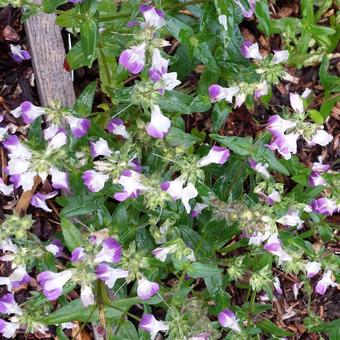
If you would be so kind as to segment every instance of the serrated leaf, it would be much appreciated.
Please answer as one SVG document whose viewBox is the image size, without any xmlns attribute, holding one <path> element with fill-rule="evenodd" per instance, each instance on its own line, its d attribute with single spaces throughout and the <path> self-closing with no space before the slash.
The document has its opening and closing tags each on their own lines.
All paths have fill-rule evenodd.
<svg viewBox="0 0 340 340">
<path fill-rule="evenodd" d="M 222 136 L 215 134 L 211 134 L 210 137 L 220 143 L 220 144 L 229 148 L 234 152 L 239 155 L 243 156 L 247 156 L 252 155 L 253 152 L 252 147 L 252 138 L 250 137 L 246 137 L 226 136 Z"/>
</svg>

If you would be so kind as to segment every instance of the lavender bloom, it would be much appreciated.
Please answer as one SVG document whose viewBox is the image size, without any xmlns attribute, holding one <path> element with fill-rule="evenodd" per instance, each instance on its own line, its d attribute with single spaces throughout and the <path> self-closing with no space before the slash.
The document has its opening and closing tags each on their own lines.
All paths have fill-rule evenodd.
<svg viewBox="0 0 340 340">
<path fill-rule="evenodd" d="M 218 319 L 219 323 L 223 326 L 222 327 L 233 329 L 232 330 L 237 333 L 241 333 L 241 330 L 239 325 L 238 324 L 238 319 L 237 321 L 236 316 L 231 310 L 227 309 L 225 309 L 218 314 Z"/>
<path fill-rule="evenodd" d="M 314 187 L 322 185 L 323 186 L 327 185 L 327 183 L 321 176 L 318 172 L 312 171 L 312 172 L 308 178 L 308 184 L 312 187 Z"/>
<path fill-rule="evenodd" d="M 96 266 L 95 271 L 97 277 L 101 280 L 111 289 L 113 288 L 117 279 L 123 278 L 127 278 L 129 274 L 130 273 L 126 270 L 119 269 L 113 268 L 108 265 L 104 263 L 100 263 L 100 264 Z"/>
<path fill-rule="evenodd" d="M 297 210 L 289 210 L 287 214 L 276 220 L 277 222 L 286 226 L 297 226 L 297 228 L 298 230 L 302 228 L 303 222 L 300 217 L 299 215 L 299 211 Z"/>
<path fill-rule="evenodd" d="M 214 84 L 209 87 L 209 96 L 212 102 L 214 103 L 223 99 L 225 99 L 227 102 L 232 103 L 233 99 L 233 97 L 237 95 L 240 89 L 236 85 L 235 87 L 225 88 L 220 86 L 216 84 Z"/>
<path fill-rule="evenodd" d="M 143 70 L 145 63 L 145 59 L 146 45 L 147 44 L 143 43 L 137 46 L 133 46 L 129 49 L 126 50 L 122 52 L 119 58 L 119 64 L 126 68 L 129 72 L 133 74 L 137 74 L 141 72 Z"/>
<path fill-rule="evenodd" d="M 10 291 L 14 288 L 18 288 L 18 287 L 27 283 L 31 280 L 31 278 L 27 273 L 25 268 L 21 266 L 19 266 L 11 273 L 9 277 L 0 277 L 0 285 L 5 285 L 7 286 L 7 290 Z"/>
<path fill-rule="evenodd" d="M 213 146 L 207 155 L 199 160 L 197 164 L 198 167 L 202 167 L 213 163 L 218 164 L 223 164 L 227 161 L 230 156 L 230 150 L 224 147 L 217 146 Z"/>
<path fill-rule="evenodd" d="M 184 181 L 181 177 L 179 177 L 172 181 L 168 181 L 164 182 L 161 184 L 161 188 L 162 190 L 167 192 L 172 198 L 175 202 L 178 198 L 179 199 L 182 197 Z"/>
<path fill-rule="evenodd" d="M 245 41 L 242 45 L 241 48 L 241 52 L 244 57 L 248 59 L 252 58 L 253 59 L 259 60 L 263 59 L 263 58 L 259 51 L 259 47 L 257 43 L 253 43 L 249 41 Z"/>
<path fill-rule="evenodd" d="M 318 262 L 308 262 L 306 265 L 307 277 L 310 278 L 311 278 L 318 274 L 321 269 L 321 264 Z"/>
<path fill-rule="evenodd" d="M 312 166 L 312 171 L 320 173 L 328 171 L 331 167 L 329 164 L 323 164 L 322 161 L 322 156 L 319 156 L 318 158 L 318 162 L 314 162 Z"/>
<path fill-rule="evenodd" d="M 12 338 L 14 337 L 16 332 L 20 327 L 20 323 L 16 322 L 8 322 L 2 319 L 0 319 L 0 332 L 4 338 Z"/>
<path fill-rule="evenodd" d="M 313 212 L 329 216 L 333 215 L 334 212 L 338 211 L 339 207 L 338 209 L 336 202 L 332 200 L 325 197 L 320 197 L 322 198 L 314 199 L 311 204 L 311 205 Z"/>
<path fill-rule="evenodd" d="M 92 305 L 95 303 L 94 296 L 92 289 L 90 286 L 82 286 L 81 289 L 81 293 L 80 297 L 83 305 L 85 307 L 89 307 L 87 306 Z"/>
<path fill-rule="evenodd" d="M 31 205 L 37 208 L 40 208 L 48 212 L 52 212 L 52 209 L 49 208 L 46 203 L 46 200 L 50 199 L 58 195 L 58 191 L 53 191 L 48 194 L 46 194 L 38 193 L 33 195 L 31 201 Z"/>
<path fill-rule="evenodd" d="M 171 123 L 170 119 L 163 115 L 158 105 L 152 105 L 151 108 L 151 120 L 149 124 L 147 125 L 146 130 L 148 134 L 152 137 L 159 139 L 163 139 L 170 129 Z"/>
<path fill-rule="evenodd" d="M 0 298 L 0 313 L 7 314 L 11 314 L 22 315 L 22 311 L 21 309 L 16 302 L 13 294 L 9 293 L 6 294 Z"/>
<path fill-rule="evenodd" d="M 71 116 L 67 116 L 66 119 L 70 127 L 72 134 L 75 138 L 80 138 L 86 135 L 90 127 L 90 120 L 86 118 L 79 118 Z"/>
<path fill-rule="evenodd" d="M 10 48 L 13 60 L 19 63 L 23 62 L 25 60 L 30 60 L 31 58 L 30 53 L 27 51 L 23 49 L 22 49 L 20 45 L 14 45 L 10 44 Z"/>
<path fill-rule="evenodd" d="M 283 119 L 278 115 L 274 115 L 269 118 L 268 123 L 267 129 L 272 135 L 276 137 L 280 137 L 288 130 L 295 127 L 296 126 L 296 122 L 291 121 Z"/>
<path fill-rule="evenodd" d="M 301 114 L 304 113 L 304 105 L 302 97 L 296 93 L 290 93 L 290 103 L 294 111 Z"/>
<path fill-rule="evenodd" d="M 165 322 L 156 320 L 154 316 L 151 314 L 144 314 L 141 319 L 139 326 L 140 328 L 149 333 L 150 333 L 151 339 L 151 340 L 155 339 L 156 335 L 161 331 L 165 332 L 169 329 L 169 325 Z"/>
<path fill-rule="evenodd" d="M 196 203 L 195 207 L 193 209 L 193 211 L 192 209 L 190 216 L 194 218 L 199 216 L 203 210 L 209 206 L 208 204 L 202 203 Z"/>
<path fill-rule="evenodd" d="M 279 257 L 279 261 L 280 263 L 286 261 L 291 261 L 292 258 L 284 251 L 281 245 L 280 241 L 277 236 L 277 234 L 272 234 L 274 235 L 271 235 L 264 246 L 264 249 L 269 252 Z"/>
<path fill-rule="evenodd" d="M 10 112 L 16 118 L 18 118 L 22 116 L 23 120 L 26 124 L 30 124 L 38 117 L 44 114 L 45 114 L 45 109 L 34 105 L 30 102 L 28 101 L 24 101 L 20 106 Z"/>
<path fill-rule="evenodd" d="M 149 299 L 156 294 L 157 294 L 160 288 L 158 284 L 159 283 L 149 281 L 145 278 L 143 278 L 138 280 L 137 294 L 140 299 L 143 300 L 147 300 Z"/>
<path fill-rule="evenodd" d="M 84 260 L 86 255 L 83 247 L 78 247 L 74 249 L 71 254 L 71 261 L 74 263 L 76 263 Z"/>
<path fill-rule="evenodd" d="M 122 249 L 120 244 L 114 239 L 110 237 L 103 241 L 101 251 L 97 254 L 95 258 L 94 263 L 109 262 L 118 263 L 121 259 Z"/>
<path fill-rule="evenodd" d="M 138 172 L 131 170 L 124 170 L 118 181 L 119 184 L 123 186 L 124 190 L 123 192 L 119 192 L 114 194 L 114 198 L 119 201 L 123 201 L 129 198 L 137 198 L 141 190 L 142 191 L 147 189 L 141 182 L 141 176 Z"/>
<path fill-rule="evenodd" d="M 50 252 L 56 257 L 60 257 L 62 254 L 64 248 L 60 240 L 58 239 L 54 239 L 50 244 L 45 247 L 46 250 Z"/>
<path fill-rule="evenodd" d="M 275 203 L 279 202 L 281 201 L 281 197 L 280 193 L 276 190 L 274 190 L 267 196 L 266 201 L 266 203 L 271 206 L 272 205 Z"/>
<path fill-rule="evenodd" d="M 69 191 L 68 176 L 69 175 L 65 172 L 61 171 L 54 167 L 52 167 L 50 168 L 50 172 L 52 179 L 52 187 L 56 189 L 62 189 L 68 191 Z"/>
<path fill-rule="evenodd" d="M 249 162 L 250 167 L 254 170 L 260 174 L 265 178 L 270 178 L 271 176 L 267 169 L 268 168 L 268 164 L 263 165 L 262 163 L 257 163 L 254 159 L 250 159 Z"/>
<path fill-rule="evenodd" d="M 107 130 L 112 134 L 121 136 L 126 139 L 127 139 L 130 137 L 128 132 L 127 131 L 123 121 L 120 119 L 115 118 L 110 120 L 107 126 Z"/>
<path fill-rule="evenodd" d="M 109 175 L 103 174 L 99 172 L 97 172 L 93 170 L 86 170 L 82 176 L 84 183 L 89 190 L 93 192 L 98 192 L 103 189 L 107 180 L 109 179 Z"/>
<path fill-rule="evenodd" d="M 109 147 L 107 141 L 102 138 L 99 138 L 99 140 L 95 142 L 90 142 L 90 152 L 92 157 L 94 158 L 100 156 L 109 156 L 113 153 L 112 152 Z"/>
<path fill-rule="evenodd" d="M 324 295 L 327 290 L 330 286 L 333 287 L 337 287 L 337 285 L 332 279 L 332 272 L 331 270 L 327 270 L 323 275 L 321 279 L 321 280 L 318 281 L 316 286 L 315 288 L 315 292 L 320 295 Z"/>
<path fill-rule="evenodd" d="M 160 50 L 156 48 L 154 48 L 152 53 L 152 63 L 151 67 L 149 71 L 149 75 L 150 79 L 154 82 L 157 82 L 161 80 L 163 75 L 167 73 L 169 61 L 161 56 Z"/>
<path fill-rule="evenodd" d="M 188 338 L 190 339 L 187 340 L 208 340 L 210 337 L 210 333 L 206 332 L 205 332 L 198 334 L 194 336 Z"/>
<path fill-rule="evenodd" d="M 163 11 L 155 8 L 156 7 L 146 5 L 142 5 L 138 8 L 143 15 L 145 20 L 146 25 L 158 29 L 162 28 L 165 24 L 165 18 L 164 20 L 165 15 Z"/>
<path fill-rule="evenodd" d="M 297 141 L 299 137 L 299 133 L 293 134 L 295 133 L 287 135 L 281 134 L 283 135 L 278 136 L 272 141 L 270 145 L 266 145 L 269 149 L 273 151 L 277 150 L 286 160 L 290 159 L 292 154 L 296 154 L 297 150 Z"/>
<path fill-rule="evenodd" d="M 37 280 L 42 288 L 43 292 L 47 299 L 52 301 L 57 299 L 62 293 L 63 286 L 70 280 L 73 274 L 73 270 L 66 270 L 59 273 L 55 273 L 50 271 L 46 271 L 41 273 L 37 275 Z"/>
<path fill-rule="evenodd" d="M 274 64 L 278 64 L 280 63 L 287 62 L 289 57 L 289 52 L 287 50 L 283 50 L 281 51 L 274 51 L 274 56 L 271 62 Z"/>
</svg>

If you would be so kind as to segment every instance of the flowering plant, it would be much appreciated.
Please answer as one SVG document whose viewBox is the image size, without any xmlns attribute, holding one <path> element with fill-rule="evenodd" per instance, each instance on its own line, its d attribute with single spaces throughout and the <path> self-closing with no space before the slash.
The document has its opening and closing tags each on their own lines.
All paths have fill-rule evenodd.
<svg viewBox="0 0 340 340">
<path fill-rule="evenodd" d="M 0 238 L 1 260 L 10 263 L 11 272 L 0 279 L 0 284 L 9 291 L 0 298 L 0 333 L 8 339 L 22 333 L 50 333 L 54 324 L 59 338 L 66 337 L 76 322 L 98 324 L 101 332 L 109 339 L 155 339 L 158 333 L 169 339 L 247 339 L 270 335 L 277 337 L 292 336 L 291 332 L 266 319 L 266 312 L 272 308 L 271 302 L 282 300 L 287 292 L 287 279 L 296 300 L 299 293 L 306 298 L 311 321 L 305 323 L 309 331 L 324 331 L 321 320 L 312 313 L 311 301 L 336 289 L 339 276 L 339 261 L 329 244 L 338 239 L 332 217 L 340 211 L 339 176 L 331 160 L 323 157 L 325 148 L 334 142 L 334 137 L 327 128 L 327 116 L 309 109 L 314 92 L 306 88 L 301 94 L 290 89 L 295 80 L 288 67 L 295 50 L 291 48 L 263 52 L 258 43 L 242 39 L 240 27 L 242 21 L 256 18 L 265 32 L 270 23 L 268 1 L 242 0 L 188 1 L 122 2 L 120 13 L 110 1 L 79 0 L 62 10 L 58 7 L 67 1 L 45 1 L 41 5 L 11 0 L 12 5 L 23 6 L 25 16 L 40 11 L 58 14 L 56 22 L 81 38 L 68 53 L 65 64 L 71 70 L 86 66 L 99 68 L 99 79 L 86 87 L 72 108 L 62 108 L 59 103 L 45 108 L 26 101 L 8 114 L 29 127 L 28 136 L 11 134 L 8 127 L 1 127 L 2 146 L 6 149 L 8 160 L 5 172 L 9 180 L 0 179 L 0 192 L 8 197 L 34 189 L 30 205 L 49 213 L 56 210 L 60 218 L 60 227 L 56 227 L 54 240 L 42 241 L 33 232 L 34 216 L 9 214 L 2 221 Z M 224 125 L 230 113 L 241 109 L 253 112 L 260 109 L 265 112 L 252 135 L 229 133 Z M 284 83 L 287 106 L 279 108 L 271 103 L 274 87 Z M 318 151 L 310 167 L 298 160 L 299 152 L 303 147 Z M 31 287 L 30 296 L 18 304 L 14 290 L 23 284 Z M 12 47 L 13 58 L 18 62 L 29 59 L 29 54 L 18 47 Z M 93 110 L 93 102 L 99 87 L 106 99 Z M 55 196 L 61 211 L 50 203 Z M 194 126 L 192 118 L 205 117 Z"/>
</svg>

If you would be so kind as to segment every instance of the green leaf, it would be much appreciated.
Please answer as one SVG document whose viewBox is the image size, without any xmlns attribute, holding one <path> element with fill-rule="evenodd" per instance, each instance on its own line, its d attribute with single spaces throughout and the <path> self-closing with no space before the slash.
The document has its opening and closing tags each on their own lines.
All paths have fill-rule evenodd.
<svg viewBox="0 0 340 340">
<path fill-rule="evenodd" d="M 174 90 L 175 91 L 166 91 L 164 95 L 157 100 L 157 104 L 159 105 L 161 109 L 167 112 L 174 113 L 190 114 L 191 112 L 189 108 L 189 107 L 193 100 L 192 96 L 190 96 L 182 92 Z"/>
<path fill-rule="evenodd" d="M 269 149 L 265 147 L 264 148 L 263 152 L 261 155 L 262 158 L 269 164 L 269 168 L 275 171 L 277 171 L 287 176 L 291 175 L 290 174 L 290 173 L 286 167 L 276 158 L 274 153 Z"/>
<path fill-rule="evenodd" d="M 220 144 L 229 148 L 234 152 L 239 155 L 244 156 L 252 155 L 253 152 L 252 147 L 252 138 L 250 137 L 244 137 L 226 136 L 222 136 L 215 134 L 211 134 L 210 137 L 220 143 Z"/>
<path fill-rule="evenodd" d="M 258 28 L 265 33 L 266 37 L 270 35 L 270 17 L 268 5 L 267 1 L 257 1 L 256 4 L 255 8 L 255 12 L 256 16 L 259 21 L 259 23 Z"/>
<path fill-rule="evenodd" d="M 229 114 L 232 110 L 230 106 L 224 101 L 221 101 L 214 104 L 212 112 L 212 127 L 214 132 L 218 131 L 223 126 L 227 119 Z"/>
<path fill-rule="evenodd" d="M 199 95 L 195 97 L 194 98 L 189 107 L 190 112 L 205 112 L 209 110 L 211 106 L 211 102 L 209 96 Z"/>
<path fill-rule="evenodd" d="M 81 45 L 83 53 L 87 61 L 87 67 L 91 67 L 96 55 L 96 48 L 97 44 L 98 30 L 96 22 L 93 20 L 87 20 L 82 23 L 80 30 L 81 40 Z"/>
<path fill-rule="evenodd" d="M 116 335 L 111 337 L 112 340 L 122 340 L 120 339 L 129 340 L 139 340 L 139 336 L 137 331 L 135 327 L 130 321 L 126 320 L 124 320 L 120 325 L 118 332 Z"/>
<path fill-rule="evenodd" d="M 256 323 L 256 327 L 260 328 L 261 330 L 270 335 L 275 335 L 273 336 L 282 337 L 291 336 L 294 334 L 290 332 L 288 332 L 277 326 L 272 322 L 270 320 L 266 319 L 258 323 Z"/>
<path fill-rule="evenodd" d="M 200 278 L 205 277 L 214 276 L 219 273 L 223 273 L 223 270 L 219 268 L 212 264 L 203 264 L 199 262 L 195 262 L 195 263 L 190 264 L 187 271 L 189 276 L 193 278 Z"/>
<path fill-rule="evenodd" d="M 58 6 L 67 2 L 67 0 L 45 0 L 42 2 L 43 10 L 44 12 L 49 13 L 53 13 L 54 11 Z"/>
<path fill-rule="evenodd" d="M 86 86 L 86 87 L 81 94 L 77 99 L 74 105 L 74 110 L 78 113 L 83 117 L 87 117 L 91 113 L 92 109 L 93 102 L 96 90 L 96 81 L 94 81 Z"/>
<path fill-rule="evenodd" d="M 80 299 L 72 301 L 64 306 L 60 308 L 43 319 L 43 322 L 47 324 L 47 325 L 58 324 L 71 321 L 88 322 L 99 321 L 99 315 L 97 305 L 92 305 L 86 308 L 83 305 Z M 105 314 L 106 319 L 119 319 L 132 305 L 140 303 L 140 298 L 128 298 L 112 302 L 110 307 L 104 307 Z"/>
<path fill-rule="evenodd" d="M 72 70 L 74 70 L 87 65 L 87 60 L 83 52 L 80 42 L 78 42 L 78 43 L 74 45 L 68 53 L 67 52 L 66 60 L 69 66 Z"/>
<path fill-rule="evenodd" d="M 62 217 L 61 220 L 61 225 L 64 241 L 69 251 L 73 251 L 75 248 L 80 246 L 81 244 L 82 236 L 80 230 L 71 222 L 66 218 Z"/>
<path fill-rule="evenodd" d="M 186 133 L 180 129 L 174 127 L 170 129 L 170 133 L 166 136 L 166 140 L 170 143 L 171 146 L 176 146 L 181 145 L 188 148 L 196 143 L 200 142 L 200 138 L 197 137 L 191 134 Z"/>
</svg>

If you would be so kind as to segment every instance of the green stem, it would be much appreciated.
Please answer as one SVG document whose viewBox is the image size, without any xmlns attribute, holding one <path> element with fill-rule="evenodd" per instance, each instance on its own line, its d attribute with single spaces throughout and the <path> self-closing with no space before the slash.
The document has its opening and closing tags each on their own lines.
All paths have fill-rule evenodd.
<svg viewBox="0 0 340 340">
<path fill-rule="evenodd" d="M 179 3 L 172 5 L 166 6 L 162 9 L 165 10 L 170 10 L 183 8 L 187 6 L 192 5 L 209 2 L 213 0 L 191 0 L 183 3 Z M 101 22 L 110 21 L 119 19 L 129 17 L 132 15 L 132 12 L 124 12 L 126 13 L 121 13 L 109 16 L 104 16 L 100 17 L 98 21 Z"/>
<path fill-rule="evenodd" d="M 252 315 L 255 309 L 255 302 L 256 294 L 256 290 L 253 290 L 251 296 L 249 304 L 248 312 L 247 323 L 247 327 L 249 327 L 252 321 Z"/>
</svg>

